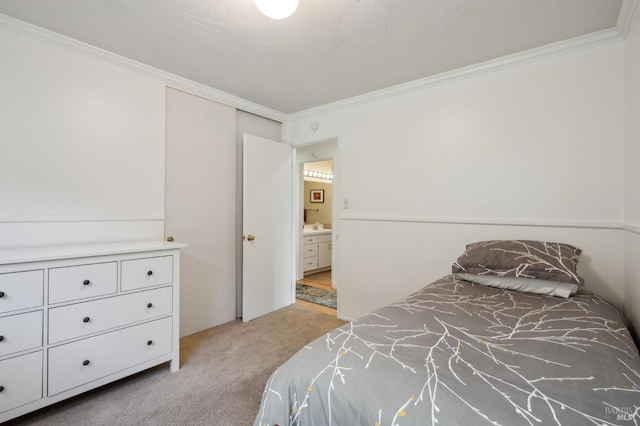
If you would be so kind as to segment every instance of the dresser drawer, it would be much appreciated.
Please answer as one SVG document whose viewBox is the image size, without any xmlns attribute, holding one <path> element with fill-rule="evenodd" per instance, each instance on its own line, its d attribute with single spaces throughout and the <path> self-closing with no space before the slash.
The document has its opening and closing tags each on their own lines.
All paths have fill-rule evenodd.
<svg viewBox="0 0 640 426">
<path fill-rule="evenodd" d="M 0 386 L 4 388 L 0 394 L 0 413 L 10 410 L 42 398 L 42 351 L 33 353 L 0 361 Z"/>
<path fill-rule="evenodd" d="M 318 256 L 310 258 L 305 258 L 303 261 L 303 271 L 305 272 L 311 270 L 317 269 L 318 267 Z"/>
<path fill-rule="evenodd" d="M 0 356 L 8 355 L 14 353 L 42 346 L 43 342 L 42 336 L 43 334 L 43 315 L 42 311 L 33 312 L 0 318 Z"/>
<path fill-rule="evenodd" d="M 122 290 L 124 291 L 165 284 L 169 284 L 173 282 L 173 256 L 164 256 L 158 257 L 130 260 L 122 262 Z"/>
<path fill-rule="evenodd" d="M 49 269 L 49 303 L 53 304 L 68 301 L 76 300 L 114 293 L 117 291 L 117 262 L 110 262 Z"/>
<path fill-rule="evenodd" d="M 318 243 L 318 236 L 305 236 L 307 237 L 303 237 L 303 244 L 314 244 Z"/>
<path fill-rule="evenodd" d="M 303 248 L 303 253 L 304 257 L 310 257 L 317 256 L 318 254 L 318 246 L 317 244 L 315 245 L 304 245 Z"/>
<path fill-rule="evenodd" d="M 172 287 L 166 287 L 157 289 L 134 293 L 49 309 L 49 343 L 52 344 L 133 323 L 158 317 L 172 312 Z"/>
<path fill-rule="evenodd" d="M 0 313 L 2 313 L 34 307 L 42 306 L 44 299 L 44 273 L 42 269 L 33 271 L 10 273 L 0 274 Z"/>
<path fill-rule="evenodd" d="M 172 317 L 159 320 L 89 338 L 49 349 L 48 390 L 49 396 L 65 391 L 164 355 L 169 354 L 172 350 Z"/>
</svg>

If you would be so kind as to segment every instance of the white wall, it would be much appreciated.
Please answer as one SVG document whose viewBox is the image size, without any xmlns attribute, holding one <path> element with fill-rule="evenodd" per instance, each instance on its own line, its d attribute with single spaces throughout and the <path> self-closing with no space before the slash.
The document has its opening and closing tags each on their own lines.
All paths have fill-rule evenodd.
<svg viewBox="0 0 640 426">
<path fill-rule="evenodd" d="M 625 157 L 626 161 L 625 170 L 625 219 L 628 229 L 625 233 L 625 268 L 624 272 L 625 288 L 624 294 L 625 306 L 625 314 L 630 321 L 632 330 L 637 343 L 640 344 L 640 264 L 638 260 L 640 252 L 640 170 L 638 166 L 640 158 L 640 17 L 640 11 L 638 7 L 635 12 L 625 45 L 625 93 L 626 97 L 625 146 Z"/>
<path fill-rule="evenodd" d="M 0 28 L 0 50 L 2 59 L 0 77 L 0 247 L 11 247 L 39 244 L 54 244 L 112 240 L 161 238 L 164 205 L 164 83 L 92 57 L 62 49 Z"/>
<path fill-rule="evenodd" d="M 300 114 L 289 123 L 285 134 L 294 145 L 338 136 L 339 144 L 341 197 L 348 197 L 351 209 L 341 211 L 341 265 L 339 303 L 344 317 L 353 318 L 400 297 L 447 273 L 466 243 L 488 238 L 532 238 L 570 242 L 585 249 L 579 271 L 587 278 L 587 285 L 620 306 L 622 301 L 623 214 L 624 146 L 624 46 L 621 42 L 564 55 L 461 80 L 421 88 L 397 96 L 315 113 Z M 513 224 L 554 226 L 513 227 Z M 319 123 L 317 131 L 311 131 L 311 122 Z"/>
<path fill-rule="evenodd" d="M 452 224 L 415 222 L 343 220 L 340 241 L 342 254 L 338 303 L 343 303 L 343 315 L 348 318 L 355 318 L 400 298 L 451 272 L 451 265 L 464 250 L 468 242 L 496 239 L 526 239 L 569 242 L 585 250 L 580 258 L 579 273 L 586 281 L 585 288 L 595 292 L 622 307 L 623 234 L 621 230 L 566 228 L 523 226 L 506 226 L 467 224 Z"/>
</svg>

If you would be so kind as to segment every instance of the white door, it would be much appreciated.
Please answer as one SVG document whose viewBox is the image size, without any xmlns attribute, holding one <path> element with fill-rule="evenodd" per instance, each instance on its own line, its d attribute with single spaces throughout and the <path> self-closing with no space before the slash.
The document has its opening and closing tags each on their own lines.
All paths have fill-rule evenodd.
<svg viewBox="0 0 640 426">
<path fill-rule="evenodd" d="M 243 140 L 243 294 L 243 321 L 247 321 L 294 303 L 292 264 L 292 146 L 259 137 L 245 134 Z"/>
</svg>

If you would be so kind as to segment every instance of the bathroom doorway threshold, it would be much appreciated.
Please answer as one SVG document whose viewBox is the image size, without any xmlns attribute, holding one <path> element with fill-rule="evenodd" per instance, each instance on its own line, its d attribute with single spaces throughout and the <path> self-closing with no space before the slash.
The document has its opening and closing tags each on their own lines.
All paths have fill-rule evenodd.
<svg viewBox="0 0 640 426">
<path fill-rule="evenodd" d="M 297 280 L 297 284 L 301 284 L 326 290 L 332 290 L 331 281 L 331 270 L 308 275 L 301 280 Z M 296 305 L 317 312 L 337 316 L 337 310 L 329 307 L 310 302 L 296 298 Z"/>
</svg>

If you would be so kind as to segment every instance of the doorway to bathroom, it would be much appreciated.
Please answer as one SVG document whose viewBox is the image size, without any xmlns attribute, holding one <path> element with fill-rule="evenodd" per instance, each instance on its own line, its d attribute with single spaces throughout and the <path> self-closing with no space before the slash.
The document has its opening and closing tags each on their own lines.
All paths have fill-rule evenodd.
<svg viewBox="0 0 640 426">
<path fill-rule="evenodd" d="M 302 163 L 303 168 L 302 185 L 302 196 L 303 206 L 301 239 L 302 251 L 302 266 L 303 278 L 297 281 L 296 288 L 296 302 L 309 308 L 336 315 L 337 301 L 337 291 L 332 285 L 333 212 L 333 160 L 323 160 Z"/>
<path fill-rule="evenodd" d="M 296 211 L 293 222 L 297 224 L 294 238 L 297 245 L 296 254 L 296 280 L 295 303 L 300 306 L 340 317 L 339 283 L 339 238 L 340 224 L 338 218 L 340 189 L 339 180 L 338 139 L 327 139 L 296 147 L 294 155 L 295 172 L 294 185 Z"/>
</svg>

